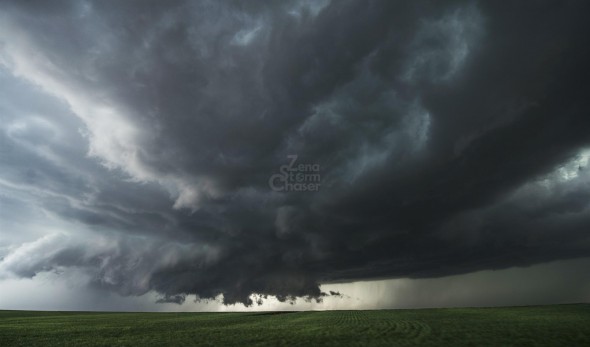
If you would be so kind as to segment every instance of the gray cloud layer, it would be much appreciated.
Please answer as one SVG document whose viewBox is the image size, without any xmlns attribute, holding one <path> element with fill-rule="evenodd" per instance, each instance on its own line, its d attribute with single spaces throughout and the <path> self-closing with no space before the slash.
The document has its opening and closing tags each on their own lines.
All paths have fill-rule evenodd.
<svg viewBox="0 0 590 347">
<path fill-rule="evenodd" d="M 251 304 L 250 294 L 276 295 L 281 301 L 296 296 L 321 297 L 319 282 L 396 277 L 433 277 L 516 266 L 590 255 L 588 198 L 590 194 L 588 93 L 589 29 L 586 2 L 526 1 L 515 4 L 488 1 L 326 2 L 148 2 L 6 2 L 1 5 L 0 32 L 0 201 L 1 205 L 0 276 L 33 276 L 40 272 L 78 268 L 90 274 L 90 285 L 108 288 L 125 295 L 138 295 L 154 290 L 173 302 L 191 293 L 207 299 L 223 293 L 225 302 Z M 294 153 L 302 164 L 320 164 L 320 192 L 275 192 L 267 184 Z"/>
</svg>

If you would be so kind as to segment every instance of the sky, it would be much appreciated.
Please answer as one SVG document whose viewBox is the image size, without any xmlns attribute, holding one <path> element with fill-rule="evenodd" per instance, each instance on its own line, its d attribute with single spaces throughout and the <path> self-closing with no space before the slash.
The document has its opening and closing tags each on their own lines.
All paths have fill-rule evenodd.
<svg viewBox="0 0 590 347">
<path fill-rule="evenodd" d="M 585 1 L 124 1 L 80 1 L 4 1 L 0 3 L 0 309 L 171 311 L 358 309 L 515 305 L 590 302 L 590 68 L 589 3 Z"/>
</svg>

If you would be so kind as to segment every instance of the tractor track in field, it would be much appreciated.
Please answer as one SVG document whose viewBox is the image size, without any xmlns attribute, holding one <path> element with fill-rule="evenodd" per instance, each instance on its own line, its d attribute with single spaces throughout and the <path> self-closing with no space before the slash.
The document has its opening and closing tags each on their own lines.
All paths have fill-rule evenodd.
<svg viewBox="0 0 590 347">
<path fill-rule="evenodd" d="M 427 324 L 418 321 L 410 320 L 399 320 L 390 318 L 380 319 L 371 316 L 363 311 L 343 311 L 332 320 L 333 326 L 340 329 L 344 329 L 348 332 L 353 332 L 359 336 L 358 342 L 362 344 L 363 341 L 368 340 L 374 341 L 378 340 L 383 343 L 402 346 L 407 345 L 414 345 L 422 340 L 431 333 L 431 327 Z"/>
<path fill-rule="evenodd" d="M 432 332 L 429 325 L 417 321 L 397 320 L 387 320 L 375 320 L 371 322 L 369 326 L 359 332 L 372 339 L 377 339 L 385 343 L 399 345 L 414 345 Z"/>
</svg>

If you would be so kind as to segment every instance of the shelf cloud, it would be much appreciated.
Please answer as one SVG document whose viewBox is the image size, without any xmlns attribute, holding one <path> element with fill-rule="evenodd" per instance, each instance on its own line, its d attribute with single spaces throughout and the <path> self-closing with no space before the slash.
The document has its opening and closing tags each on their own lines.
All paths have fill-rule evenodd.
<svg viewBox="0 0 590 347">
<path fill-rule="evenodd" d="M 319 301 L 333 293 L 320 291 L 319 284 L 386 278 L 432 278 L 590 256 L 590 102 L 589 96 L 590 24 L 586 18 L 590 4 L 583 1 L 526 1 L 515 3 L 487 1 L 288 1 L 271 3 L 259 1 L 88 1 L 24 2 L 10 1 L 0 4 L 0 279 L 31 277 L 43 272 L 82 272 L 88 286 L 126 295 L 142 295 L 153 290 L 165 301 L 182 303 L 189 294 L 208 300 L 223 294 L 223 303 L 252 305 L 270 295 L 283 302 L 300 298 Z"/>
</svg>

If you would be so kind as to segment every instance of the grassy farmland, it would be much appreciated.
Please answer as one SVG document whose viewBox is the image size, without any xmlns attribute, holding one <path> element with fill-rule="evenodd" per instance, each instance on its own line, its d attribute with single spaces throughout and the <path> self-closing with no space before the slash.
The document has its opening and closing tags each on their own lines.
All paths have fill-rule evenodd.
<svg viewBox="0 0 590 347">
<path fill-rule="evenodd" d="M 327 345 L 444 346 L 590 346 L 590 304 L 529 307 L 444 309 L 364 311 L 237 313 L 119 313 L 0 311 L 0 346 L 157 346 L 166 345 L 183 346 L 200 345 L 271 346 L 290 345 L 323 346 Z"/>
</svg>

